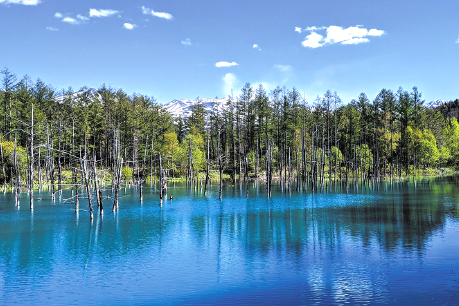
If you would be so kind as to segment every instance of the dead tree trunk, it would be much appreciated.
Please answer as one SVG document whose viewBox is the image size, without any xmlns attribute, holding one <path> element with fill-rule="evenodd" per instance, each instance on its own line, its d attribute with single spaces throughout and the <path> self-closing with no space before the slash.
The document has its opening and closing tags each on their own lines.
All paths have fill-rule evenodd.
<svg viewBox="0 0 459 306">
<path fill-rule="evenodd" d="M 33 200 L 34 192 L 33 188 L 34 176 L 33 165 L 34 161 L 33 156 L 34 134 L 34 130 L 33 109 L 33 104 L 32 102 L 31 111 L 31 136 L 30 155 L 30 210 L 33 210 Z"/>
<path fill-rule="evenodd" d="M 101 216 L 103 214 L 103 210 L 102 193 L 99 187 L 97 170 L 96 157 L 94 153 L 93 160 L 93 168 L 92 166 L 93 171 L 95 188 L 95 193 L 97 201 L 97 204 L 99 208 Z"/>
<path fill-rule="evenodd" d="M 256 154 L 255 155 L 256 161 L 255 170 L 256 184 L 258 184 L 259 172 L 258 174 L 259 170 L 259 139 L 257 138 Z"/>
<path fill-rule="evenodd" d="M 121 177 L 121 173 L 123 161 L 123 159 L 122 157 L 117 166 L 118 166 L 116 170 L 116 178 L 114 194 L 114 202 L 113 206 L 112 211 L 113 212 L 119 209 L 119 194 Z M 118 156 L 117 154 L 117 160 L 119 157 Z"/>
<path fill-rule="evenodd" d="M 163 198 L 163 173 L 162 164 L 161 153 L 159 153 L 159 160 L 160 182 L 160 203 L 162 206 Z"/>
<path fill-rule="evenodd" d="M 3 146 L 0 142 L 1 158 L 2 164 L 3 180 L 3 192 L 6 193 L 6 176 L 5 165 L 3 153 Z"/>
<path fill-rule="evenodd" d="M 150 154 L 150 185 L 152 185 L 153 169 L 153 150 L 154 140 L 152 135 L 152 140 Z"/>
<path fill-rule="evenodd" d="M 58 196 L 60 202 L 62 199 L 62 174 L 61 155 L 61 132 L 62 126 L 60 122 L 59 129 L 59 133 L 58 138 L 59 143 L 58 162 Z"/>
<path fill-rule="evenodd" d="M 51 197 L 52 201 L 55 201 L 55 193 L 54 174 L 54 158 L 53 147 L 52 134 L 51 137 L 51 141 L 49 141 L 49 132 L 48 135 L 48 144 L 49 148 L 48 152 L 49 164 L 50 169 L 49 170 L 50 179 L 51 191 Z M 52 127 L 51 125 L 51 129 L 52 131 Z"/>
<path fill-rule="evenodd" d="M 223 167 L 222 156 L 220 142 L 220 127 L 218 127 L 218 131 L 217 148 L 218 159 L 219 169 L 219 198 L 221 201 L 222 197 L 222 189 L 223 183 L 222 185 Z"/>
<path fill-rule="evenodd" d="M 192 154 L 191 141 L 191 137 L 189 140 L 189 150 L 188 163 L 187 180 L 187 184 L 188 186 L 188 182 L 192 188 L 193 186 L 192 177 L 193 179 L 192 170 Z"/>
<path fill-rule="evenodd" d="M 15 200 L 16 206 L 19 206 L 20 194 L 20 175 L 18 162 L 17 155 L 17 142 L 16 133 L 15 135 L 14 154 L 14 161 L 16 178 L 15 189 Z"/>
<path fill-rule="evenodd" d="M 206 176 L 204 190 L 204 196 L 206 196 L 207 192 L 208 182 L 209 184 L 209 175 L 210 161 L 209 144 L 209 137 L 207 137 L 207 160 L 206 165 L 207 163 L 206 172 Z"/>
<path fill-rule="evenodd" d="M 86 188 L 86 190 L 88 198 L 89 209 L 90 217 L 91 221 L 93 218 L 93 213 L 92 198 L 90 189 L 89 178 L 89 173 L 87 167 L 87 163 L 86 154 L 83 159 L 83 161 L 80 161 L 82 164 L 84 179 Z"/>
</svg>

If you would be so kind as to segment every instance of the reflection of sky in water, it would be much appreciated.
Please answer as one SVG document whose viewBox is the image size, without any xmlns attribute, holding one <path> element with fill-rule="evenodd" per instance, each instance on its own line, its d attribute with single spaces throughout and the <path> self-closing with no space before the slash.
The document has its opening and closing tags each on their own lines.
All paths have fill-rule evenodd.
<svg viewBox="0 0 459 306">
<path fill-rule="evenodd" d="M 29 213 L 27 195 L 21 196 L 21 208 L 15 208 L 13 194 L 0 195 L 0 305 L 15 302 L 45 304 L 52 298 L 53 303 L 160 304 L 217 304 L 222 302 L 247 304 L 384 303 L 397 304 L 420 302 L 430 298 L 446 303 L 451 297 L 447 290 L 454 290 L 454 284 L 449 279 L 451 265 L 459 267 L 459 250 L 457 213 L 459 194 L 456 180 L 449 178 L 440 181 L 429 180 L 412 183 L 383 184 L 377 188 L 373 187 L 343 188 L 320 194 L 301 193 L 281 194 L 274 187 L 272 199 L 266 199 L 263 184 L 258 191 L 252 188 L 247 199 L 244 191 L 230 187 L 224 190 L 222 202 L 218 201 L 218 186 L 214 185 L 205 199 L 201 192 L 178 187 L 167 190 L 175 196 L 173 201 L 166 200 L 162 208 L 158 204 L 156 191 L 145 187 L 143 204 L 138 202 L 138 189 L 122 191 L 119 213 L 110 213 L 111 203 L 105 202 L 105 216 L 96 215 L 92 225 L 85 210 L 75 216 L 72 205 L 49 202 L 49 193 L 39 191 L 33 214 Z M 86 209 L 83 199 L 80 207 Z"/>
</svg>

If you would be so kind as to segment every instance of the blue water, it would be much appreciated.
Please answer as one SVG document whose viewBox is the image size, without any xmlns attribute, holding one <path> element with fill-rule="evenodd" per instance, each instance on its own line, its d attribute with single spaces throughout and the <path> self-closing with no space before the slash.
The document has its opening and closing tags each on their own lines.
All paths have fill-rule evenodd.
<svg viewBox="0 0 459 306">
<path fill-rule="evenodd" d="M 104 216 L 95 213 L 94 221 L 90 221 L 86 200 L 81 200 L 79 213 L 75 215 L 73 202 L 52 202 L 49 192 L 35 192 L 35 206 L 33 212 L 29 210 L 28 195 L 22 194 L 20 208 L 15 207 L 13 193 L 0 194 L 0 304 L 63 305 L 225 305 L 314 305 L 318 304 L 401 305 L 459 305 L 459 250 L 459 176 L 421 180 L 347 189 L 338 187 L 323 193 L 315 194 L 299 192 L 283 193 L 275 185 L 270 199 L 266 198 L 263 183 L 257 188 L 251 182 L 248 199 L 243 186 L 228 186 L 224 189 L 222 202 L 218 200 L 218 186 L 214 185 L 206 198 L 201 191 L 190 190 L 179 184 L 167 190 L 175 197 L 159 206 L 158 191 L 148 185 L 144 190 L 143 203 L 139 201 L 138 188 L 121 191 L 120 210 L 111 214 L 112 201 L 106 198 Z M 70 198 L 70 191 L 64 191 L 63 198 Z"/>
</svg>

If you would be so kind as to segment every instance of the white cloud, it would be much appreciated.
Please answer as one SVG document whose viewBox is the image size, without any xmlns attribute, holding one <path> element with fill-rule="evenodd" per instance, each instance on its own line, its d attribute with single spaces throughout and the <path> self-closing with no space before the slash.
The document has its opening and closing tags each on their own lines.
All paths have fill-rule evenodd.
<svg viewBox="0 0 459 306">
<path fill-rule="evenodd" d="M 53 15 L 57 18 L 62 18 L 63 16 L 61 13 L 57 12 Z"/>
<path fill-rule="evenodd" d="M 352 40 L 356 38 L 362 38 L 368 35 L 368 30 L 364 28 L 356 27 L 351 27 L 344 29 L 342 27 L 334 26 L 330 26 L 327 30 L 327 37 L 325 38 L 325 42 L 328 43 L 344 43 L 347 41 Z"/>
<path fill-rule="evenodd" d="M 0 4 L 5 4 L 5 5 L 9 4 L 13 4 L 30 5 L 37 5 L 42 2 L 39 0 L 0 0 Z"/>
<path fill-rule="evenodd" d="M 458 38 L 456 42 L 457 43 L 459 43 L 459 35 Z"/>
<path fill-rule="evenodd" d="M 321 47 L 327 44 L 333 44 L 340 43 L 344 45 L 357 44 L 369 42 L 368 36 L 380 36 L 386 33 L 382 30 L 372 29 L 368 30 L 359 25 L 354 27 L 344 28 L 337 26 L 329 26 L 326 30 L 326 36 L 325 38 L 321 35 L 315 32 L 326 28 L 309 27 L 306 30 L 312 31 L 301 44 L 305 47 L 314 48 Z"/>
<path fill-rule="evenodd" d="M 66 22 L 72 24 L 80 24 L 78 23 L 80 22 L 75 19 L 70 17 L 66 17 L 61 20 L 64 22 Z"/>
<path fill-rule="evenodd" d="M 191 41 L 188 37 L 186 40 L 180 42 L 184 45 L 192 45 Z"/>
<path fill-rule="evenodd" d="M 382 30 L 372 29 L 370 29 L 368 33 L 369 36 L 380 36 L 386 33 Z"/>
<path fill-rule="evenodd" d="M 81 21 L 85 21 L 89 20 L 89 18 L 79 14 L 78 13 L 77 18 L 80 19 Z"/>
<path fill-rule="evenodd" d="M 218 62 L 214 65 L 217 67 L 227 67 L 239 65 L 235 62 L 231 62 L 221 61 L 219 62 Z"/>
<path fill-rule="evenodd" d="M 102 10 L 92 9 L 91 7 L 89 14 L 90 17 L 107 17 L 118 13 L 118 11 L 114 10 L 100 9 Z"/>
<path fill-rule="evenodd" d="M 172 20 L 173 18 L 174 17 L 170 14 L 165 12 L 156 12 L 153 10 L 149 8 L 142 6 L 142 10 L 143 14 L 150 14 L 156 17 L 163 18 L 168 20 Z"/>
<path fill-rule="evenodd" d="M 322 39 L 323 41 L 323 36 L 315 32 L 312 32 L 310 35 L 306 36 L 306 38 L 302 43 L 303 46 L 306 47 L 314 48 L 321 47 L 325 44 L 321 43 Z"/>
<path fill-rule="evenodd" d="M 227 73 L 223 78 L 224 85 L 223 86 L 223 90 L 225 95 L 231 95 L 233 88 L 234 90 L 237 85 L 238 81 L 237 76 L 232 73 Z"/>
<path fill-rule="evenodd" d="M 53 31 L 59 31 L 59 29 L 54 27 L 46 27 L 46 30 Z"/>
<path fill-rule="evenodd" d="M 299 27 L 295 27 L 295 31 L 299 33 L 303 32 L 301 31 L 303 30 Z"/>
<path fill-rule="evenodd" d="M 129 30 L 133 30 L 136 26 L 137 28 L 137 25 L 128 23 L 124 23 L 124 28 Z"/>
<path fill-rule="evenodd" d="M 259 47 L 256 43 L 255 45 L 254 43 L 253 48 L 259 48 Z"/>
<path fill-rule="evenodd" d="M 283 72 L 287 72 L 292 70 L 292 67 L 289 65 L 274 65 L 273 69 L 274 68 L 275 68 Z"/>
</svg>

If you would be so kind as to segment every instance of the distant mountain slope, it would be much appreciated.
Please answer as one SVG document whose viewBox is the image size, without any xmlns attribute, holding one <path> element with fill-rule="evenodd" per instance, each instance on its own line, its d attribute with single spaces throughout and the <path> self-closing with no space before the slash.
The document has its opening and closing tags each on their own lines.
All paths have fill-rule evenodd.
<svg viewBox="0 0 459 306">
<path fill-rule="evenodd" d="M 432 101 L 431 101 L 425 104 L 425 107 L 432 109 L 436 108 L 437 107 L 446 103 L 447 103 L 451 102 L 447 100 L 434 100 Z"/>
<path fill-rule="evenodd" d="M 91 100 L 95 99 L 101 101 L 102 97 L 95 88 L 89 88 L 88 89 L 82 90 L 73 94 L 72 95 L 72 99 L 75 100 L 79 99 L 85 96 L 90 100 Z M 61 104 L 69 97 L 67 95 L 63 95 L 55 98 L 55 101 Z"/>
<path fill-rule="evenodd" d="M 232 98 L 229 95 L 222 98 L 218 98 L 210 99 L 212 98 L 191 99 L 177 99 L 173 100 L 163 106 L 168 110 L 168 112 L 175 118 L 181 117 L 184 119 L 188 118 L 191 115 L 193 106 L 198 104 L 198 102 L 201 102 L 205 110 L 210 113 L 217 111 L 221 112 L 225 110 L 227 101 Z M 101 100 L 101 95 L 93 88 L 89 88 L 75 93 L 72 95 L 73 99 L 77 99 L 87 95 L 87 98 L 91 100 L 94 99 Z M 437 99 L 424 104 L 425 107 L 432 109 L 434 109 L 440 106 L 451 102 L 452 101 Z M 65 95 L 54 98 L 57 102 L 62 103 L 68 97 Z M 4 90 L 0 88 L 0 91 L 4 91 Z"/>
<path fill-rule="evenodd" d="M 203 98 L 198 100 L 198 99 L 193 100 L 189 99 L 184 99 L 174 100 L 164 105 L 164 106 L 173 117 L 176 118 L 181 117 L 185 119 L 191 116 L 192 111 L 192 107 L 196 105 L 200 102 L 202 105 L 205 111 L 212 113 L 217 111 L 221 112 L 225 110 L 227 101 L 232 98 L 229 96 L 225 96 L 225 97 L 217 99 Z"/>
</svg>

